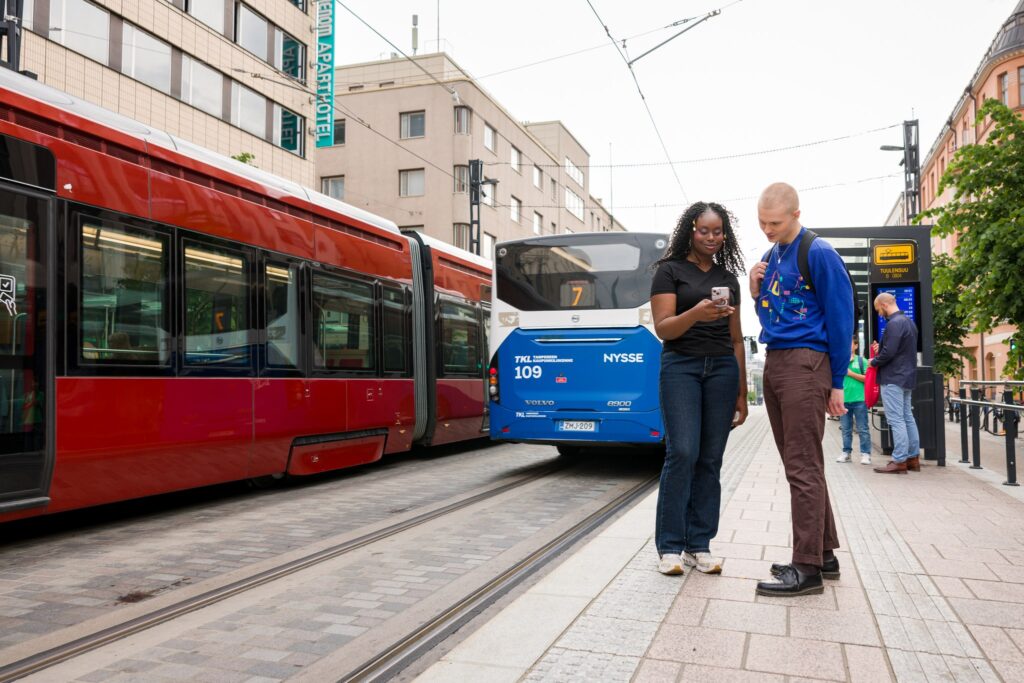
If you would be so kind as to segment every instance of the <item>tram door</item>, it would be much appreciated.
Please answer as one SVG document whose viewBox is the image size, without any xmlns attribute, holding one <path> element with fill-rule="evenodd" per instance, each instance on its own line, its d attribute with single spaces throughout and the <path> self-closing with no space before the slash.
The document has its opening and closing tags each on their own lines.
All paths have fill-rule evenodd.
<svg viewBox="0 0 1024 683">
<path fill-rule="evenodd" d="M 49 201 L 0 181 L 0 511 L 45 504 L 49 486 L 50 466 L 47 421 L 49 395 L 52 384 L 49 380 L 46 330 L 48 314 L 47 259 L 47 234 L 51 218 Z"/>
</svg>

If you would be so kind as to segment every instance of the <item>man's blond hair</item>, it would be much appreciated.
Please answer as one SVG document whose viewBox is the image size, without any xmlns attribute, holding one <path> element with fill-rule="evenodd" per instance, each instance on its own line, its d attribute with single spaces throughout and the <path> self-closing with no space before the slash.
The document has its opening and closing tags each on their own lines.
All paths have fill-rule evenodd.
<svg viewBox="0 0 1024 683">
<path fill-rule="evenodd" d="M 799 210 L 799 198 L 796 189 L 786 183 L 780 182 L 776 182 L 765 188 L 761 194 L 758 203 L 759 206 L 768 207 L 781 207 L 788 211 L 795 211 Z"/>
</svg>

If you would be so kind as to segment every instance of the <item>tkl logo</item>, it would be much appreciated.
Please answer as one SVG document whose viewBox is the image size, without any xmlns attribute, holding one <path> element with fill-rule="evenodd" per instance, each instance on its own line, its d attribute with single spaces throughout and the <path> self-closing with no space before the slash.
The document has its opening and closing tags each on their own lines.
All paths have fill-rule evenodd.
<svg viewBox="0 0 1024 683">
<path fill-rule="evenodd" d="M 605 353 L 603 356 L 603 362 L 608 363 L 644 363 L 644 357 L 643 353 Z"/>
</svg>

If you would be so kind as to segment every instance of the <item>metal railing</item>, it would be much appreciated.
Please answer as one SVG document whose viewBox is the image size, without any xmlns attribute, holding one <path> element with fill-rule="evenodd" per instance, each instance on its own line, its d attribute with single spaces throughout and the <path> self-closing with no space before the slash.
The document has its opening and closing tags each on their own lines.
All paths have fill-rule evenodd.
<svg viewBox="0 0 1024 683">
<path fill-rule="evenodd" d="M 970 427 L 970 442 L 973 461 L 970 469 L 982 469 L 980 451 L 981 409 L 983 408 L 995 415 L 998 410 L 998 419 L 1002 420 L 1006 447 L 1006 469 L 1007 479 L 1003 484 L 1009 486 L 1019 486 L 1016 476 L 1016 462 L 1015 455 L 1019 424 L 1024 406 L 1014 402 L 1014 390 L 1004 389 L 1001 402 L 982 400 L 982 390 L 975 385 L 993 386 L 1024 385 L 1020 382 L 962 382 L 961 384 L 971 384 L 971 398 L 967 399 L 967 389 L 962 386 L 959 390 L 958 408 L 961 431 L 961 446 L 962 452 L 961 463 L 972 463 L 968 458 L 968 427 Z"/>
</svg>

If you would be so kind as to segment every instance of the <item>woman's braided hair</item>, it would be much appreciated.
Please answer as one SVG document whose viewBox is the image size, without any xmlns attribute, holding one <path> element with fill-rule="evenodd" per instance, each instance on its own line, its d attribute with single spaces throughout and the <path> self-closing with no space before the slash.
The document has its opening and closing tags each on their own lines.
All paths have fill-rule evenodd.
<svg viewBox="0 0 1024 683">
<path fill-rule="evenodd" d="M 673 232 L 664 255 L 654 264 L 654 268 L 663 263 L 675 260 L 685 260 L 692 250 L 693 236 L 697 219 L 707 211 L 711 211 L 718 215 L 722 222 L 725 239 L 721 249 L 714 254 L 713 261 L 735 276 L 745 273 L 745 267 L 734 227 L 735 217 L 721 205 L 713 202 L 696 202 L 688 207 L 679 220 Z"/>
</svg>

